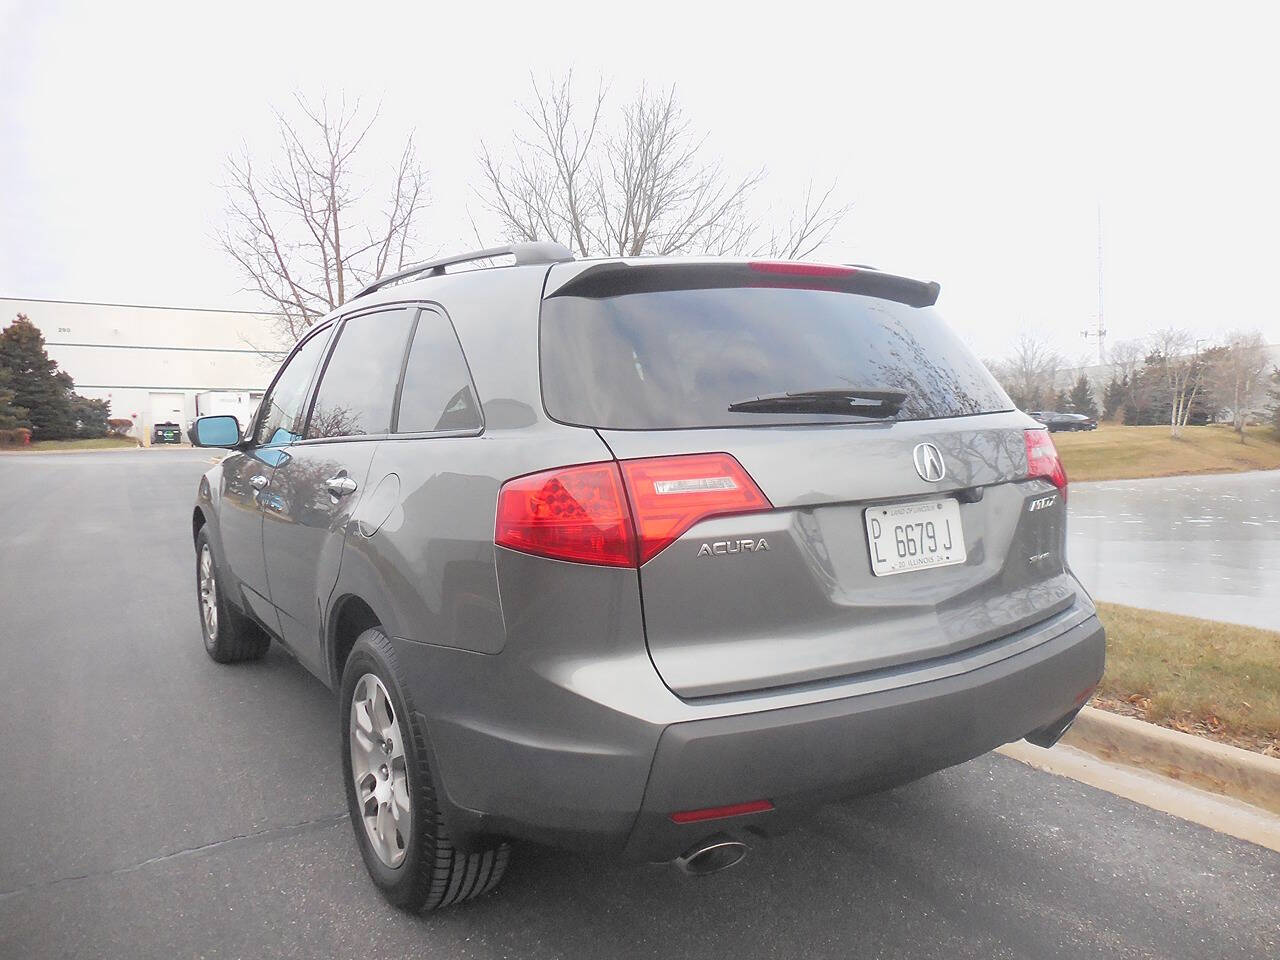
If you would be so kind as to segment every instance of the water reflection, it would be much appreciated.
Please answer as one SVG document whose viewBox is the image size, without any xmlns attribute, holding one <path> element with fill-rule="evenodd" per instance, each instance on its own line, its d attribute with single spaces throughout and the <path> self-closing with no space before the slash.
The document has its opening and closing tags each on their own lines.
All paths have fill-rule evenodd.
<svg viewBox="0 0 1280 960">
<path fill-rule="evenodd" d="M 1097 599 L 1280 630 L 1280 470 L 1242 474 L 1108 482 L 1073 485 L 1070 492 L 1069 557 L 1075 572 Z"/>
</svg>

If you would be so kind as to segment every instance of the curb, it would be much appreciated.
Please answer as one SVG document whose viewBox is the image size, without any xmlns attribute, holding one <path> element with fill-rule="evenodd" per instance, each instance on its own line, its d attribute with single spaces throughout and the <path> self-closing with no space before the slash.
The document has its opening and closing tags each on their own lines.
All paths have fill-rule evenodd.
<svg viewBox="0 0 1280 960">
<path fill-rule="evenodd" d="M 71 450 L 52 450 L 0 451 L 0 456 L 6 456 L 18 458 L 25 457 L 33 457 L 50 455 L 59 456 L 78 456 L 120 452 L 131 452 L 135 450 L 143 450 L 149 448 L 137 447 L 126 447 L 122 446 L 109 448 L 95 448 Z"/>
<path fill-rule="evenodd" d="M 1136 767 L 1215 793 L 1234 798 L 1276 813 L 1280 813 L 1280 760 L 1085 705 L 1061 742 L 1103 759 Z"/>
<path fill-rule="evenodd" d="M 190 451 L 200 448 L 185 444 L 181 445 L 128 446 L 122 445 L 109 447 L 70 449 L 41 449 L 37 450 L 17 449 L 6 449 L 0 450 L 0 456 L 12 456 L 19 457 L 53 455 L 61 456 L 70 455 L 84 455 L 123 452 L 160 450 Z"/>
</svg>

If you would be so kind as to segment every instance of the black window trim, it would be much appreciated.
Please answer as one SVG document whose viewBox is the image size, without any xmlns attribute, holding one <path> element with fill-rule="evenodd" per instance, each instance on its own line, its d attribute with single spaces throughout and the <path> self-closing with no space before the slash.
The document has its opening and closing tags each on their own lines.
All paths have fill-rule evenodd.
<svg viewBox="0 0 1280 960">
<path fill-rule="evenodd" d="M 462 345 L 455 326 L 444 307 L 436 301 L 427 301 L 417 304 L 418 312 L 414 319 L 406 345 L 394 402 L 391 431 L 386 438 L 395 440 L 468 437 L 482 436 L 485 431 L 485 418 L 483 406 L 465 350 Z M 444 323 L 453 335 L 476 405 L 480 423 L 474 428 L 432 431 L 399 431 L 400 404 L 409 358 L 419 324 L 426 313 L 434 314 Z"/>
</svg>

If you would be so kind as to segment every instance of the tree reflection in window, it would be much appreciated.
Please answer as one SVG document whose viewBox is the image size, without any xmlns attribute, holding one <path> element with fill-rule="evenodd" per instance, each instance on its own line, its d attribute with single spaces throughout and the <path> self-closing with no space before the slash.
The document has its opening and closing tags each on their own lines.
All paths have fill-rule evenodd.
<svg viewBox="0 0 1280 960">
<path fill-rule="evenodd" d="M 769 394 L 842 388 L 902 390 L 909 396 L 896 417 L 900 420 L 939 419 L 1012 409 L 1012 403 L 990 374 L 933 310 L 858 294 L 804 289 L 719 288 L 652 292 L 604 298 L 555 297 L 544 302 L 541 342 L 543 392 L 548 411 L 559 420 L 601 427 L 644 429 L 849 421 L 837 414 L 729 412 L 730 404 Z"/>
<path fill-rule="evenodd" d="M 307 438 L 334 438 L 382 434 L 389 431 L 396 384 L 413 315 L 411 310 L 397 309 L 349 318 L 345 323 L 322 374 L 306 433 Z"/>
</svg>

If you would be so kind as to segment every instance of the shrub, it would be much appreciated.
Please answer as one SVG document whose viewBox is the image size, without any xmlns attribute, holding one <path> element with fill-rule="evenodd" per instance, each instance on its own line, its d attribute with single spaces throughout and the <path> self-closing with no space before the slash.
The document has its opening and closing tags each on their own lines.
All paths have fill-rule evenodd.
<svg viewBox="0 0 1280 960">
<path fill-rule="evenodd" d="M 31 432 L 28 428 L 18 427 L 20 428 L 0 429 L 0 447 L 20 447 L 27 446 L 30 442 Z"/>
<path fill-rule="evenodd" d="M 110 418 L 107 422 L 108 428 L 111 434 L 115 436 L 125 437 L 130 433 L 133 427 L 133 420 L 126 418 Z"/>
<path fill-rule="evenodd" d="M 109 401 L 90 399 L 73 392 L 70 395 L 72 415 L 76 422 L 76 436 L 84 438 L 98 438 L 108 436 Z"/>
</svg>

